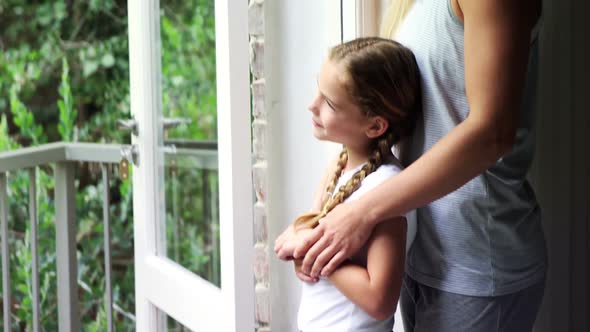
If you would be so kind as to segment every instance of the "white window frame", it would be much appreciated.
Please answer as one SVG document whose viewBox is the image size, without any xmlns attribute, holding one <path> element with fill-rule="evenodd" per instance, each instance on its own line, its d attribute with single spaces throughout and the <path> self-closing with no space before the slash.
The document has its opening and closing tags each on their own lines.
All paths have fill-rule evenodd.
<svg viewBox="0 0 590 332">
<path fill-rule="evenodd" d="M 133 171 L 134 207 L 136 323 L 137 331 L 166 331 L 165 313 L 193 331 L 254 331 L 254 292 L 251 261 L 253 256 L 251 155 L 248 38 L 248 10 L 247 1 L 215 0 L 218 124 L 221 270 L 221 289 L 160 254 L 165 251 L 165 238 L 161 229 L 164 220 L 163 159 L 162 141 L 160 28 L 159 23 L 160 7 L 158 0 L 128 0 L 129 24 L 130 84 L 131 111 L 138 124 L 138 136 L 133 138 L 133 144 L 137 146 L 138 162 Z"/>
</svg>

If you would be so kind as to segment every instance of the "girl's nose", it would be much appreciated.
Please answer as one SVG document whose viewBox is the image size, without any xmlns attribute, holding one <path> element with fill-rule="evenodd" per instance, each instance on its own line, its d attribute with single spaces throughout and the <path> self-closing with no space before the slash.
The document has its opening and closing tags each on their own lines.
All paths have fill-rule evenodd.
<svg viewBox="0 0 590 332">
<path fill-rule="evenodd" d="M 318 114 L 319 110 L 319 106 L 321 95 L 317 92 L 310 104 L 308 106 L 308 110 L 314 114 Z"/>
</svg>

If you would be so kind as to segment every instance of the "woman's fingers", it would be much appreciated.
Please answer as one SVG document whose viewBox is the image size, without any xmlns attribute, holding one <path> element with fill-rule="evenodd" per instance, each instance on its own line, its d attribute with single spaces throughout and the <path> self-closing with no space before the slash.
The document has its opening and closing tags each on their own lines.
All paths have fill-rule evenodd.
<svg viewBox="0 0 590 332">
<path fill-rule="evenodd" d="M 321 271 L 320 275 L 323 276 L 328 276 L 332 274 L 336 268 L 342 264 L 349 256 L 345 251 L 346 250 L 340 250 L 339 252 L 334 255 Z"/>
<path fill-rule="evenodd" d="M 323 232 L 323 228 L 320 224 L 308 234 L 302 239 L 293 252 L 293 256 L 296 258 L 302 258 L 303 256 L 307 256 L 308 251 L 311 247 L 315 245 L 320 238 L 322 238 Z"/>
<path fill-rule="evenodd" d="M 340 253 L 339 244 L 333 243 L 321 252 L 314 261 L 311 271 L 310 275 L 317 278 L 324 267 L 335 255 Z"/>
<path fill-rule="evenodd" d="M 330 246 L 331 240 L 325 236 L 318 238 L 318 241 L 314 243 L 305 255 L 302 265 L 302 271 L 307 274 L 311 274 L 311 270 L 313 266 L 315 261 L 320 254 Z"/>
</svg>

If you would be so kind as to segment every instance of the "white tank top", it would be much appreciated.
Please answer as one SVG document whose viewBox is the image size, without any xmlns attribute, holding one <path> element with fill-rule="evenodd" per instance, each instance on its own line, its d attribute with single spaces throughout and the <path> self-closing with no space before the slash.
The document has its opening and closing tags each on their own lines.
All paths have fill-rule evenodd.
<svg viewBox="0 0 590 332">
<path fill-rule="evenodd" d="M 300 331 L 307 332 L 391 332 L 394 322 L 394 311 L 390 317 L 382 321 L 377 320 L 373 318 L 352 302 L 345 296 L 327 279 L 321 278 L 319 282 L 312 284 L 302 282 L 301 300 L 298 315 L 298 327 Z M 368 191 L 401 171 L 401 164 L 397 160 L 392 164 L 383 165 L 374 172 L 368 175 L 362 182 L 361 187 L 354 192 L 346 201 L 357 199 Z M 406 248 L 410 247 L 416 232 L 415 212 L 406 215 L 407 221 L 407 231 Z M 337 192 L 338 188 L 349 180 L 356 171 L 360 169 L 363 165 L 342 174 L 334 191 Z M 353 256 L 353 261 L 366 265 L 366 246 Z"/>
</svg>

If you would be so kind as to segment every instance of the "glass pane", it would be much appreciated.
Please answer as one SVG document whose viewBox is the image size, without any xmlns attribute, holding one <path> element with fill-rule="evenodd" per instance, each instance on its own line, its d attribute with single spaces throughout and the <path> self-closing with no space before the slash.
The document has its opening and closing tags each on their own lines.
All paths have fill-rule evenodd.
<svg viewBox="0 0 590 332">
<path fill-rule="evenodd" d="M 183 125 L 167 131 L 164 139 L 207 140 L 216 140 L 217 134 L 216 119 L 216 72 L 214 0 L 185 0 L 181 1 L 163 0 L 161 4 L 162 90 L 163 114 L 165 118 L 188 118 L 193 122 L 188 125 Z"/>
<path fill-rule="evenodd" d="M 167 324 L 166 322 L 167 328 L 167 332 L 193 332 L 192 330 L 186 327 L 177 321 L 173 318 L 167 315 L 166 314 L 166 318 Z"/>
<path fill-rule="evenodd" d="M 166 156 L 166 224 L 167 256 L 202 277 L 210 281 L 219 287 L 220 283 L 219 225 L 217 156 L 216 145 L 208 146 L 198 149 L 194 147 L 190 148 L 177 148 L 177 154 Z"/>
<path fill-rule="evenodd" d="M 164 141 L 166 154 L 164 179 L 166 208 L 165 232 L 166 236 L 166 255 L 191 271 L 219 286 L 220 280 L 218 203 L 217 140 L 216 81 L 214 0 L 195 0 L 181 1 L 163 0 L 161 5 L 162 84 L 163 118 L 173 118 L 192 121 L 189 123 L 183 122 L 176 127 L 165 130 Z"/>
</svg>

